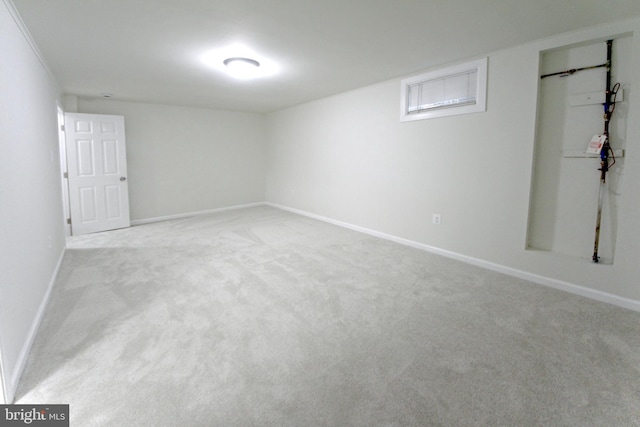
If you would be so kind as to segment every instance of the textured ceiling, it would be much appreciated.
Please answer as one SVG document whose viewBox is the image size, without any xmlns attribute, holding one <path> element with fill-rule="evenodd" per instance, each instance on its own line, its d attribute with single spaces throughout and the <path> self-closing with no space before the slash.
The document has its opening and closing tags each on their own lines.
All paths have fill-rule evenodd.
<svg viewBox="0 0 640 427">
<path fill-rule="evenodd" d="M 15 6 L 60 85 L 67 94 L 92 97 L 108 91 L 116 99 L 254 112 L 269 112 L 432 67 L 580 28 L 640 15 L 640 0 L 254 0 L 12 0 Z M 200 57 L 208 51 L 239 42 L 280 66 L 276 75 L 252 81 L 236 80 L 205 65 Z"/>
</svg>

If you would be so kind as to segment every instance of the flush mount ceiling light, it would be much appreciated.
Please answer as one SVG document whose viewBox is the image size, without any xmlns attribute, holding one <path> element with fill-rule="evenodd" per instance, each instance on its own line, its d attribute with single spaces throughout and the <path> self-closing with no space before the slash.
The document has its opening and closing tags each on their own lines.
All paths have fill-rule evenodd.
<svg viewBox="0 0 640 427">
<path fill-rule="evenodd" d="M 236 79 L 247 80 L 272 76 L 278 73 L 279 69 L 275 62 L 268 59 L 243 45 L 237 44 L 226 47 L 213 50 L 201 55 L 201 60 L 210 67 L 226 74 Z"/>
<path fill-rule="evenodd" d="M 249 58 L 237 57 L 231 57 L 233 58 L 228 58 L 223 61 L 224 65 L 225 65 L 231 68 L 236 67 L 244 68 L 248 66 L 253 67 L 259 67 L 260 63 L 257 61 Z"/>
<path fill-rule="evenodd" d="M 223 63 L 227 68 L 231 75 L 237 78 L 251 78 L 255 76 L 260 66 L 260 63 L 254 59 L 242 57 L 232 57 L 224 60 Z"/>
</svg>

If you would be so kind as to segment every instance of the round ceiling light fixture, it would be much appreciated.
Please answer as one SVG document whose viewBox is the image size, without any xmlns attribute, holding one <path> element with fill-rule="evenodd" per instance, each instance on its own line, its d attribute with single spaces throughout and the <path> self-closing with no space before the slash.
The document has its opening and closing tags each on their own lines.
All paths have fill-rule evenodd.
<svg viewBox="0 0 640 427">
<path fill-rule="evenodd" d="M 229 67 L 241 65 L 240 66 L 250 65 L 249 66 L 257 67 L 261 66 L 259 62 L 253 59 L 241 57 L 231 57 L 233 58 L 228 58 L 223 61 L 224 64 Z"/>
<path fill-rule="evenodd" d="M 227 68 L 231 75 L 237 78 L 251 78 L 255 76 L 260 65 L 258 61 L 250 58 L 242 57 L 231 57 L 224 60 L 223 63 Z"/>
<path fill-rule="evenodd" d="M 234 44 L 206 52 L 200 55 L 200 60 L 209 67 L 238 80 L 249 80 L 275 76 L 280 72 L 280 66 L 275 62 L 242 44 Z"/>
</svg>

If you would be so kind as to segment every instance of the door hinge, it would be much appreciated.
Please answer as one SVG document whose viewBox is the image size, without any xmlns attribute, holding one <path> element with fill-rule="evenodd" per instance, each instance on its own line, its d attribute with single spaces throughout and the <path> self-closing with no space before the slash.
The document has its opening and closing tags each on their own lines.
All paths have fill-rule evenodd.
<svg viewBox="0 0 640 427">
<path fill-rule="evenodd" d="M 68 218 L 67 220 L 67 224 L 70 225 L 71 225 L 71 218 Z"/>
<path fill-rule="evenodd" d="M 60 130 L 64 132 L 65 130 L 66 132 L 65 126 L 66 125 L 60 125 Z"/>
<path fill-rule="evenodd" d="M 64 172 L 63 176 L 66 180 L 67 179 L 69 178 L 68 173 L 69 172 Z"/>
</svg>

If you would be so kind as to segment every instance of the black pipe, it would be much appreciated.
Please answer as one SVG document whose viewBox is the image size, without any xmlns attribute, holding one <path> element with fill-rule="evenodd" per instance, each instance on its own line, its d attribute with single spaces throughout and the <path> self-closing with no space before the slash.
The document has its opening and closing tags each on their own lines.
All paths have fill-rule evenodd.
<svg viewBox="0 0 640 427">
<path fill-rule="evenodd" d="M 595 263 L 599 262 L 599 258 L 598 254 L 600 230 L 602 211 L 602 205 L 606 181 L 606 174 L 609 168 L 609 154 L 611 150 L 609 139 L 609 125 L 612 113 L 611 90 L 611 76 L 612 54 L 612 46 L 613 40 L 607 40 L 606 84 L 605 92 L 604 115 L 604 130 L 605 142 L 600 153 L 601 162 L 600 171 L 600 185 L 598 203 L 598 207 L 595 233 L 594 250 L 592 259 Z"/>
<path fill-rule="evenodd" d="M 573 74 L 579 71 L 600 68 L 609 66 L 609 62 L 603 64 L 573 69 L 547 74 L 541 76 L 541 79 L 548 77 L 559 75 L 561 77 L 565 77 Z"/>
</svg>

